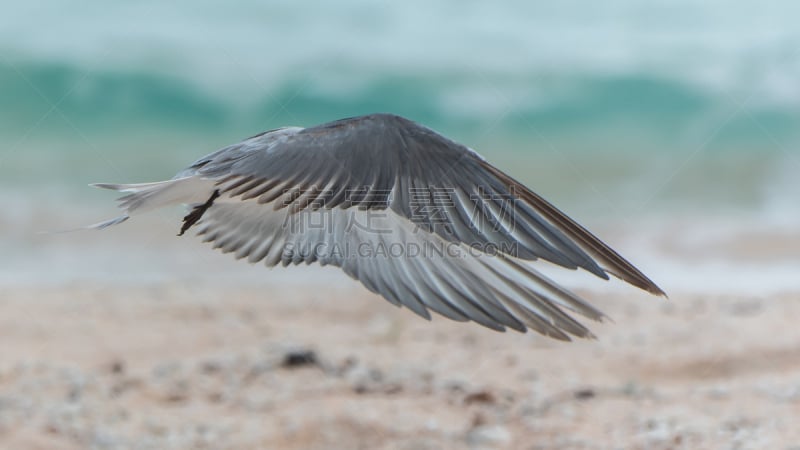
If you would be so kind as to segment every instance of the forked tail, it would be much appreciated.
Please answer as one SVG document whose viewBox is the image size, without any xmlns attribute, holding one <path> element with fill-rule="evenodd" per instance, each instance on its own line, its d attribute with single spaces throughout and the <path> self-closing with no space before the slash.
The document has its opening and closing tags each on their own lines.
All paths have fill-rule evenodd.
<svg viewBox="0 0 800 450">
<path fill-rule="evenodd" d="M 89 229 L 101 229 L 124 222 L 133 215 L 173 205 L 193 203 L 204 201 L 213 191 L 213 182 L 193 176 L 164 181 L 133 184 L 117 184 L 101 183 L 91 184 L 90 186 L 118 191 L 126 194 L 118 199 L 118 205 L 125 213 L 121 216 L 88 226 Z"/>
</svg>

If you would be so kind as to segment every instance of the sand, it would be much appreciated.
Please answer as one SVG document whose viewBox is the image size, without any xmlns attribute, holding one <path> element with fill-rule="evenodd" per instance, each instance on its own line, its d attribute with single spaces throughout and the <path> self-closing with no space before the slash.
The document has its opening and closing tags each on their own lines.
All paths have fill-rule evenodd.
<svg viewBox="0 0 800 450">
<path fill-rule="evenodd" d="M 352 282 L 323 289 L 285 289 L 273 271 L 263 285 L 239 287 L 213 281 L 112 284 L 77 282 L 45 287 L 17 286 L 4 289 L 0 301 L 3 348 L 0 364 L 0 449 L 184 449 L 188 448 L 371 449 L 509 448 L 514 449 L 800 449 L 800 338 L 798 293 L 788 292 L 767 297 L 688 295 L 673 292 L 670 300 L 657 299 L 633 290 L 623 296 L 582 291 L 615 320 L 590 326 L 600 339 L 561 343 L 534 334 L 500 333 L 436 317 L 429 323 L 368 293 Z"/>
</svg>

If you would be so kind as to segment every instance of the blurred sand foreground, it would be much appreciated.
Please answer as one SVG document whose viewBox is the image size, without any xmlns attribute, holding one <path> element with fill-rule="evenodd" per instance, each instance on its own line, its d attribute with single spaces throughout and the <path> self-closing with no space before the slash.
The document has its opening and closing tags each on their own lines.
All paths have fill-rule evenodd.
<svg viewBox="0 0 800 450">
<path fill-rule="evenodd" d="M 195 448 L 366 449 L 512 448 L 517 449 L 695 449 L 708 448 L 777 449 L 800 448 L 800 305 L 797 292 L 762 299 L 674 296 L 665 301 L 635 292 L 614 298 L 582 291 L 614 319 L 615 323 L 589 324 L 600 340 L 559 343 L 534 334 L 500 333 L 439 318 L 427 322 L 364 291 L 355 283 L 318 292 L 286 292 L 275 284 L 231 290 L 211 281 L 190 286 L 155 283 L 145 286 L 74 284 L 63 287 L 8 288 L 0 298 L 3 347 L 0 371 L 0 449 L 178 449 Z"/>
</svg>

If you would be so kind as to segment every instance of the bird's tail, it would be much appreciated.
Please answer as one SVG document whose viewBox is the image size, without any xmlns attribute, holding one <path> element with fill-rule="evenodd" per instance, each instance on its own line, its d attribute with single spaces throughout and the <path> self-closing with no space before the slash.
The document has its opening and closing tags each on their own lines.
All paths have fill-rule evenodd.
<svg viewBox="0 0 800 450">
<path fill-rule="evenodd" d="M 213 187 L 208 180 L 203 180 L 195 176 L 189 176 L 165 181 L 133 184 L 120 184 L 98 183 L 89 185 L 94 187 L 118 191 L 126 194 L 118 199 L 118 207 L 124 211 L 124 215 L 88 226 L 89 229 L 103 229 L 123 222 L 133 215 L 169 206 L 185 203 L 192 203 L 204 200 L 213 191 Z"/>
</svg>

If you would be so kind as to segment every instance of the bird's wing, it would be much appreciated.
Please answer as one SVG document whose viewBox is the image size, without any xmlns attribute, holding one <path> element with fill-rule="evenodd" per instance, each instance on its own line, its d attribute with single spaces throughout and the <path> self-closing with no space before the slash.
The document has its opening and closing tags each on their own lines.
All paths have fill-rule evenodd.
<svg viewBox="0 0 800 450">
<path fill-rule="evenodd" d="M 294 212 L 310 209 L 358 208 L 369 210 L 387 210 L 448 242 L 461 243 L 477 249 L 494 251 L 525 260 L 543 259 L 573 269 L 580 267 L 606 280 L 609 273 L 654 294 L 664 295 L 662 290 L 625 259 L 585 229 L 526 187 L 491 165 L 473 151 L 409 120 L 394 115 L 379 114 L 337 121 L 311 128 L 287 128 L 261 134 L 201 159 L 180 175 L 195 174 L 216 180 L 222 194 Z"/>
<path fill-rule="evenodd" d="M 506 327 L 521 331 L 529 328 L 558 339 L 569 340 L 570 336 L 591 337 L 589 330 L 563 311 L 567 309 L 596 320 L 604 318 L 601 312 L 540 274 L 527 263 L 506 255 L 493 256 L 473 251 L 462 243 L 448 241 L 435 234 L 421 229 L 391 209 L 377 210 L 353 208 L 305 209 L 293 213 L 287 208 L 274 208 L 272 203 L 262 204 L 254 198 L 243 200 L 223 197 L 206 210 L 197 225 L 198 234 L 217 248 L 253 263 L 261 261 L 270 266 L 318 262 L 339 267 L 370 290 L 379 294 L 395 305 L 407 307 L 422 317 L 430 319 L 429 309 L 457 321 L 471 320 L 501 332 Z"/>
</svg>

